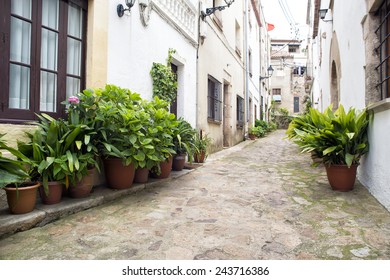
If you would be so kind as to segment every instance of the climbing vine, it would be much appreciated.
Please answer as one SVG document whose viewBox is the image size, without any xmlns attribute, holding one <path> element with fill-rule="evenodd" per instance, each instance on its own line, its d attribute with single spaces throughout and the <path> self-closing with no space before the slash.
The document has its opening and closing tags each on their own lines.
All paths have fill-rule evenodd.
<svg viewBox="0 0 390 280">
<path fill-rule="evenodd" d="M 172 60 L 172 56 L 176 51 L 173 49 L 169 49 L 168 53 L 168 57 L 166 63 L 166 65 L 159 63 L 154 62 L 150 73 L 152 77 L 153 83 L 153 96 L 157 96 L 157 97 L 170 103 L 176 98 L 177 90 L 177 81 L 176 74 L 172 71 L 171 66 Z"/>
</svg>

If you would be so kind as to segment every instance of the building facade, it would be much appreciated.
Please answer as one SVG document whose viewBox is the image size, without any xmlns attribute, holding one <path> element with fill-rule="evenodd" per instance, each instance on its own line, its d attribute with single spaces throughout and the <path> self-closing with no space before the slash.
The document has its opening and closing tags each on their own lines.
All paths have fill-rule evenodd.
<svg viewBox="0 0 390 280">
<path fill-rule="evenodd" d="M 246 135 L 248 126 L 253 124 L 255 118 L 259 118 L 261 102 L 259 84 L 260 37 L 261 20 L 259 10 L 259 1 L 239 0 L 233 2 L 229 7 L 222 10 L 218 10 L 207 16 L 201 17 L 198 59 L 198 80 L 197 127 L 204 133 L 210 136 L 213 140 L 213 151 L 232 146 L 242 141 Z M 225 6 L 225 1 L 219 0 L 213 1 L 202 1 L 202 10 L 212 7 Z"/>
<path fill-rule="evenodd" d="M 7 133 L 7 139 L 12 140 L 21 137 L 26 129 L 34 129 L 23 124 L 36 118 L 35 113 L 46 113 L 56 118 L 65 116 L 65 107 L 61 102 L 86 88 L 103 87 L 107 84 L 114 84 L 138 93 L 145 99 L 151 99 L 153 86 L 150 71 L 154 62 L 166 63 L 169 49 L 175 49 L 171 67 L 176 73 L 178 81 L 177 100 L 170 110 L 213 139 L 213 151 L 234 145 L 243 140 L 249 124 L 261 115 L 262 102 L 259 80 L 261 59 L 267 55 L 260 46 L 265 43 L 264 16 L 259 13 L 260 2 L 256 0 L 216 1 L 182 0 L 136 0 L 133 5 L 121 15 L 116 11 L 119 3 L 128 8 L 123 1 L 87 0 L 5 0 L 0 2 L 0 35 L 0 81 L 2 90 L 0 94 L 0 133 Z M 231 2 L 230 6 L 204 17 L 207 8 L 225 6 Z"/>
<path fill-rule="evenodd" d="M 272 97 L 275 105 L 275 109 L 283 108 L 288 110 L 290 115 L 301 113 L 305 110 L 305 100 L 306 92 L 305 88 L 307 56 L 306 53 L 306 46 L 303 46 L 302 42 L 297 40 L 271 40 L 271 57 L 272 65 L 274 69 L 274 73 L 271 79 L 272 85 L 271 89 L 272 93 Z"/>
<path fill-rule="evenodd" d="M 390 149 L 388 145 L 390 138 L 389 128 L 390 110 L 390 85 L 388 80 L 390 65 L 389 57 L 390 23 L 388 16 L 390 9 L 390 1 L 376 0 L 343 0 L 325 1 L 316 0 L 311 2 L 311 45 L 313 56 L 313 77 L 312 98 L 318 109 L 322 110 L 331 105 L 335 110 L 341 103 L 345 108 L 354 107 L 360 109 L 367 108 L 373 117 L 369 127 L 369 138 L 370 148 L 369 152 L 363 159 L 358 169 L 358 177 L 360 181 L 386 208 L 390 210 L 390 176 L 387 171 L 390 166 L 388 159 L 390 155 Z M 321 20 L 318 13 L 320 9 L 327 9 L 326 14 Z"/>
</svg>

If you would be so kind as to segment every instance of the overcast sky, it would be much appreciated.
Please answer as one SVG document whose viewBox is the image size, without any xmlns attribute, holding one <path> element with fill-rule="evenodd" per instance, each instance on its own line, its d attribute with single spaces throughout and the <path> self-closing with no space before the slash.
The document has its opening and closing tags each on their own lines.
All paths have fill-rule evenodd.
<svg viewBox="0 0 390 280">
<path fill-rule="evenodd" d="M 299 28 L 299 39 L 306 39 L 307 35 L 306 17 L 307 5 L 308 0 L 260 0 L 263 6 L 263 10 L 266 22 L 275 25 L 275 29 L 269 32 L 271 38 L 276 39 L 291 39 L 294 37 L 290 29 L 290 26 L 284 14 L 279 2 L 284 2 L 291 12 L 293 18 L 297 24 L 297 28 Z"/>
</svg>

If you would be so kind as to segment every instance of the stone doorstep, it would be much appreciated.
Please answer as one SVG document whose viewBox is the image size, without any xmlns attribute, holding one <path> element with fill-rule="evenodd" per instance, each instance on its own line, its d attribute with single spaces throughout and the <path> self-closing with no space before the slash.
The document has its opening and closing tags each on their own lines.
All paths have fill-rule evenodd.
<svg viewBox="0 0 390 280">
<path fill-rule="evenodd" d="M 52 205 L 47 205 L 41 204 L 39 200 L 33 212 L 18 215 L 9 213 L 8 208 L 0 209 L 0 238 L 10 235 L 17 232 L 28 230 L 32 228 L 42 226 L 59 219 L 84 210 L 104 204 L 122 197 L 128 195 L 132 194 L 147 188 L 152 188 L 159 185 L 164 182 L 181 177 L 193 171 L 193 170 L 184 169 L 181 171 L 171 171 L 170 177 L 166 179 L 157 179 L 149 178 L 149 181 L 145 184 L 133 184 L 132 188 L 121 190 L 111 189 L 103 185 L 94 187 L 92 192 L 89 197 L 77 199 L 67 197 L 63 197 L 60 203 Z"/>
</svg>

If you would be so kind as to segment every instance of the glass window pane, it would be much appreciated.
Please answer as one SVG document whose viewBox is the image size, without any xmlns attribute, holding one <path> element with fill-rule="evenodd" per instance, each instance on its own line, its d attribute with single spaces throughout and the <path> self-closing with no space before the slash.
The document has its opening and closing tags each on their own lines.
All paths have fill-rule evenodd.
<svg viewBox="0 0 390 280">
<path fill-rule="evenodd" d="M 66 89 L 67 87 L 66 94 L 67 100 L 70 96 L 74 96 L 76 94 L 80 92 L 80 79 L 69 77 L 67 77 L 67 82 Z"/>
<path fill-rule="evenodd" d="M 68 35 L 81 39 L 82 37 L 82 9 L 70 3 L 69 5 L 68 14 Z"/>
<path fill-rule="evenodd" d="M 12 17 L 11 20 L 11 28 L 10 51 L 10 60 L 12 61 L 19 62 L 27 64 L 30 64 L 30 59 L 31 37 L 31 24 L 22 20 Z"/>
<path fill-rule="evenodd" d="M 55 30 L 58 30 L 59 7 L 59 1 L 57 0 L 42 0 L 42 25 L 48 27 L 49 27 Z"/>
<path fill-rule="evenodd" d="M 81 42 L 71 38 L 68 38 L 67 49 L 67 74 L 75 75 L 80 76 L 81 70 L 81 56 L 82 44 Z"/>
<path fill-rule="evenodd" d="M 52 71 L 57 71 L 57 65 L 58 43 L 58 34 L 55 32 L 42 28 L 41 52 L 41 67 L 45 69 L 54 70 Z"/>
<path fill-rule="evenodd" d="M 41 71 L 40 95 L 40 111 L 51 112 L 56 112 L 57 89 L 57 75 L 55 74 L 44 71 Z"/>
<path fill-rule="evenodd" d="M 31 5 L 31 0 L 12 0 L 11 3 L 11 13 L 14 14 L 15 14 L 28 19 L 31 19 L 31 10 L 32 12 Z"/>
<path fill-rule="evenodd" d="M 11 63 L 10 66 L 9 95 L 9 108 L 18 109 L 29 109 L 29 105 L 30 83 L 30 69 L 27 67 L 16 65 Z"/>
</svg>

